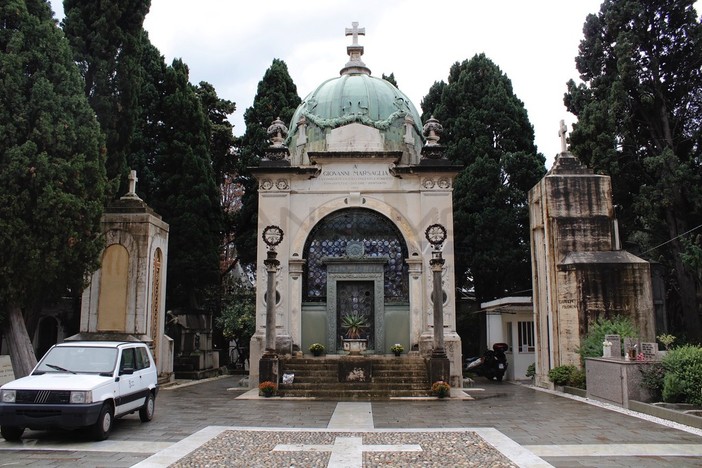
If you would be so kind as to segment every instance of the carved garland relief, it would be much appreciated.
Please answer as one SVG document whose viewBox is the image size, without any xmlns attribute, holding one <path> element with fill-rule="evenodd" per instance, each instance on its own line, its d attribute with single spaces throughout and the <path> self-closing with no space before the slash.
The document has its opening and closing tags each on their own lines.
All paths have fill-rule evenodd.
<svg viewBox="0 0 702 468">
<path fill-rule="evenodd" d="M 260 189 L 265 191 L 272 190 L 274 187 L 279 190 L 288 190 L 290 186 L 288 179 L 281 178 L 274 181 L 270 179 L 265 179 L 261 180 L 260 185 L 259 184 Z"/>
<path fill-rule="evenodd" d="M 447 177 L 438 177 L 432 178 L 426 177 L 422 182 L 422 186 L 426 189 L 430 190 L 431 189 L 441 189 L 445 190 L 451 187 L 451 180 Z"/>
</svg>

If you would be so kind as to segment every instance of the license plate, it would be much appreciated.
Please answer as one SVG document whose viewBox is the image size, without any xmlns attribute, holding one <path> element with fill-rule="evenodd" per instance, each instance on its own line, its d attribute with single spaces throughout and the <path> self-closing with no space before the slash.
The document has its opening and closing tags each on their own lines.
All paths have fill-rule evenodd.
<svg viewBox="0 0 702 468">
<path fill-rule="evenodd" d="M 504 365 L 503 364 L 499 364 L 498 367 L 500 369 L 504 369 Z"/>
</svg>

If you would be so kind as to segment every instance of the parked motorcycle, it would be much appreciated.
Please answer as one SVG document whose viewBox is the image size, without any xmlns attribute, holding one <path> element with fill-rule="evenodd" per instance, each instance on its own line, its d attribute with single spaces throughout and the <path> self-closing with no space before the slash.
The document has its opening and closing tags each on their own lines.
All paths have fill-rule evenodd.
<svg viewBox="0 0 702 468">
<path fill-rule="evenodd" d="M 509 346 L 505 343 L 495 343 L 492 350 L 487 350 L 482 357 L 478 357 L 469 359 L 466 366 L 466 370 L 480 376 L 482 376 L 490 380 L 495 380 L 501 382 L 507 369 L 508 365 L 505 353 Z"/>
</svg>

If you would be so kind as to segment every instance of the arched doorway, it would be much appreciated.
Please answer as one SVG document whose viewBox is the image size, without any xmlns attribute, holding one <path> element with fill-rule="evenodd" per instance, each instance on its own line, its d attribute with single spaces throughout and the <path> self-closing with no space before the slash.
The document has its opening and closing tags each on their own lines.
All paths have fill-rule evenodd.
<svg viewBox="0 0 702 468">
<path fill-rule="evenodd" d="M 368 349 L 378 353 L 386 353 L 388 341 L 409 343 L 409 308 L 408 267 L 405 261 L 408 255 L 406 242 L 395 224 L 383 215 L 372 210 L 360 208 L 347 208 L 327 215 L 310 231 L 304 247 L 305 268 L 303 278 L 303 308 L 313 312 L 302 315 L 303 345 L 307 336 L 323 337 L 329 352 L 339 352 L 342 347 L 341 341 L 345 333 L 343 323 L 345 315 L 356 314 L 365 317 L 368 325 L 362 336 L 368 340 Z"/>
</svg>

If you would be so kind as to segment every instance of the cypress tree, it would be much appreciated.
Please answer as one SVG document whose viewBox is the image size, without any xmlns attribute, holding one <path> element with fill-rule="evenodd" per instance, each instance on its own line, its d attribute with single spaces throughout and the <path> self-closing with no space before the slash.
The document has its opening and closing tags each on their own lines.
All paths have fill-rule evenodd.
<svg viewBox="0 0 702 468">
<path fill-rule="evenodd" d="M 595 171 L 606 173 L 612 177 L 614 202 L 624 208 L 618 213 L 621 230 L 627 249 L 662 264 L 666 282 L 668 316 L 672 330 L 698 340 L 702 335 L 700 316 L 702 309 L 702 236 L 698 236 L 702 221 L 702 28 L 692 0 L 605 0 L 598 14 L 587 17 L 576 63 L 582 83 L 569 80 L 564 104 L 579 119 L 570 137 L 571 151 Z"/>
<path fill-rule="evenodd" d="M 244 118 L 246 129 L 240 143 L 240 151 L 236 166 L 238 180 L 244 187 L 242 206 L 236 216 L 235 222 L 237 251 L 242 263 L 251 264 L 256 261 L 257 241 L 258 187 L 248 168 L 259 165 L 261 156 L 269 144 L 266 131 L 273 121 L 278 117 L 289 125 L 294 112 L 301 101 L 294 83 L 288 72 L 287 66 L 283 60 L 275 59 L 259 83 L 253 105 L 245 111 Z"/>
<path fill-rule="evenodd" d="M 523 104 L 513 93 L 511 82 L 484 53 L 451 66 L 448 83 L 440 82 L 434 84 L 422 102 L 424 112 L 423 121 L 433 114 L 445 128 L 440 142 L 446 146 L 447 157 L 454 163 L 464 165 L 465 169 L 457 176 L 454 188 L 454 232 L 457 285 L 468 288 L 474 286 L 478 301 L 487 300 L 507 294 L 531 289 L 531 276 L 529 246 L 528 191 L 545 174 L 544 157 L 538 153 L 534 144 L 534 132 Z"/>
<path fill-rule="evenodd" d="M 194 87 L 188 81 L 188 67 L 177 58 L 165 73 L 161 98 L 158 140 L 160 144 L 154 164 L 156 182 L 150 204 L 170 224 L 168 270 L 167 307 L 199 308 L 202 304 L 205 290 L 219 285 L 219 247 L 221 239 L 221 213 L 218 190 L 210 157 L 208 139 L 208 126 L 201 104 Z"/>
<path fill-rule="evenodd" d="M 36 361 L 21 311 L 39 297 L 49 299 L 70 291 L 81 291 L 85 277 L 97 267 L 97 258 L 103 246 L 100 235 L 100 221 L 106 188 L 104 146 L 99 126 L 83 92 L 83 83 L 66 38 L 53 19 L 49 4 L 43 0 L 7 0 L 0 4 L 0 132 L 0 314 L 4 315 L 4 333 L 8 341 L 15 377 L 28 375 Z"/>
<path fill-rule="evenodd" d="M 64 0 L 65 17 L 63 21 L 63 29 L 71 44 L 75 59 L 84 78 L 84 92 L 96 114 L 106 138 L 107 156 L 107 173 L 110 180 L 113 194 L 118 191 L 120 180 L 125 184 L 127 170 L 126 163 L 139 109 L 138 95 L 142 73 L 140 65 L 142 49 L 143 23 L 150 6 L 150 0 L 104 0 L 97 2 L 90 0 Z M 127 188 L 124 184 L 122 192 Z"/>
</svg>

